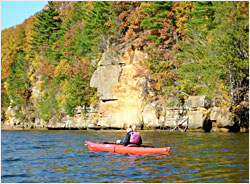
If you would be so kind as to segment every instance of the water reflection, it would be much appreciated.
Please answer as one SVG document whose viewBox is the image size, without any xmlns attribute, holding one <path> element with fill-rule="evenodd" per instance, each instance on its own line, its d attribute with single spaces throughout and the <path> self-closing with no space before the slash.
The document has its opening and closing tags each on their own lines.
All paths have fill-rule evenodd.
<svg viewBox="0 0 250 184">
<path fill-rule="evenodd" d="M 2 131 L 2 147 L 1 152 L 2 158 L 2 182 L 79 182 L 77 183 L 120 182 L 149 182 L 153 183 L 158 182 L 186 182 L 249 182 L 249 149 L 248 151 L 249 139 L 248 134 L 212 133 L 214 134 L 194 133 L 182 133 L 154 132 L 146 131 L 141 133 L 145 144 L 153 145 L 158 147 L 171 146 L 170 156 L 162 155 L 133 156 L 114 153 L 96 152 L 88 152 L 88 148 L 84 144 L 85 140 L 113 142 L 112 141 L 124 134 L 124 132 L 114 131 L 89 131 L 75 132 L 67 131 L 27 132 L 8 132 Z"/>
</svg>

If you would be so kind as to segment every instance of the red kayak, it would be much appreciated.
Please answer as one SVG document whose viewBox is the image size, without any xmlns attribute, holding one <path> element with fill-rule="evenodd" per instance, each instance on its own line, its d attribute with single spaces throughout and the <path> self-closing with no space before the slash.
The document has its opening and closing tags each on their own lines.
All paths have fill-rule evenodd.
<svg viewBox="0 0 250 184">
<path fill-rule="evenodd" d="M 135 147 L 125 146 L 117 144 L 109 143 L 98 143 L 87 141 L 85 141 L 88 146 L 90 151 L 95 151 L 112 152 L 124 154 L 144 155 L 159 154 L 166 154 L 168 155 L 171 148 L 171 147 L 156 148 L 154 147 L 147 146 Z"/>
</svg>

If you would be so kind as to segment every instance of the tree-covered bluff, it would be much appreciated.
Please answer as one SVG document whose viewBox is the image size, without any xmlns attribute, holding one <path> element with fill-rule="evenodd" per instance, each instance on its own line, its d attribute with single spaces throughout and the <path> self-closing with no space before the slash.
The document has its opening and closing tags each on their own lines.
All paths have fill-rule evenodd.
<svg viewBox="0 0 250 184">
<path fill-rule="evenodd" d="M 191 117 L 196 115 L 197 107 L 201 107 L 203 126 L 217 120 L 214 114 L 214 109 L 219 109 L 220 114 L 228 114 L 225 119 L 234 123 L 223 126 L 233 131 L 239 131 L 241 127 L 248 130 L 249 124 L 249 13 L 249 5 L 248 1 L 238 2 L 212 2 L 208 1 L 196 2 L 183 1 L 177 2 L 166 1 L 144 2 L 137 1 L 105 2 L 83 2 L 51 1 L 42 10 L 19 25 L 3 30 L 1 38 L 2 49 L 1 62 L 2 73 L 1 78 L 1 99 L 2 125 L 9 125 L 27 127 L 31 125 L 26 122 L 32 122 L 32 127 L 43 127 L 58 122 L 68 120 L 72 117 L 81 124 L 85 123 L 86 127 L 91 127 L 91 118 L 101 122 L 108 108 L 111 114 L 118 107 L 128 107 L 119 109 L 124 112 L 138 103 L 140 108 L 135 107 L 137 125 L 163 128 L 172 127 L 168 124 L 161 123 L 161 117 L 178 109 L 177 114 L 181 116 L 187 115 L 192 123 Z M 107 92 L 100 92 L 100 84 L 90 85 L 93 75 L 101 80 L 102 72 L 109 74 L 113 71 L 111 76 L 115 83 L 110 84 L 111 96 L 107 97 Z M 117 113 L 118 119 L 105 119 L 106 123 L 121 119 L 120 125 L 100 123 L 99 126 L 119 128 L 128 122 Z M 192 106 L 193 95 L 205 97 L 201 106 Z M 146 123 L 146 112 L 155 112 L 154 117 L 151 123 Z M 126 90 L 126 86 L 132 91 L 121 93 L 121 89 Z M 122 82 L 129 79 L 138 83 Z M 138 113 L 142 113 L 141 118 L 137 118 Z M 130 101 L 132 93 L 134 101 Z M 184 110 L 189 111 L 183 115 Z M 130 102 L 131 106 L 126 105 Z M 187 108 L 196 108 L 192 110 Z"/>
</svg>

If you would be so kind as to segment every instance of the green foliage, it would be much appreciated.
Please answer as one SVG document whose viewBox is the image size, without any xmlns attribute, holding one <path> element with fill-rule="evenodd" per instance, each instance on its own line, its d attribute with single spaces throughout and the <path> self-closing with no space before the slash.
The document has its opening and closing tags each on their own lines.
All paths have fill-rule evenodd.
<svg viewBox="0 0 250 184">
<path fill-rule="evenodd" d="M 153 88 L 157 90 L 158 94 L 159 94 L 165 98 L 168 98 L 171 92 L 168 91 L 170 90 L 169 86 L 175 85 L 177 78 L 175 72 L 178 67 L 178 63 L 173 59 L 174 51 L 179 49 L 178 41 L 184 38 L 183 33 L 185 21 L 187 21 L 187 16 L 186 16 L 192 7 L 192 3 L 174 2 L 152 2 L 146 7 L 144 11 L 147 15 L 140 25 L 142 27 L 147 31 L 146 42 L 144 43 L 144 47 L 150 57 L 149 61 L 146 65 L 149 67 L 152 78 L 155 84 Z"/>
<path fill-rule="evenodd" d="M 49 61 L 50 62 L 56 65 L 57 65 L 58 60 L 62 58 L 62 50 L 57 48 L 59 43 L 55 44 L 59 39 L 62 39 L 62 37 L 65 33 L 65 30 L 61 28 L 62 21 L 59 16 L 59 12 L 56 9 L 53 2 L 49 0 L 48 7 L 38 14 L 37 19 L 38 17 L 38 23 L 34 25 L 34 30 L 35 34 L 31 36 L 34 37 L 30 43 L 30 44 L 36 52 L 47 57 Z"/>
<path fill-rule="evenodd" d="M 248 36 L 249 32 L 248 28 L 249 24 L 248 3 L 242 2 L 210 2 L 209 4 L 210 8 L 207 8 L 207 3 L 203 2 L 199 2 L 190 19 L 187 34 L 189 37 L 182 47 L 182 50 L 178 56 L 179 61 L 183 61 L 177 73 L 181 80 L 178 81 L 179 87 L 180 90 L 192 95 L 205 95 L 210 98 L 221 98 L 224 102 L 224 108 L 230 109 L 234 112 L 232 109 L 238 109 L 237 113 L 242 115 L 235 119 L 243 120 L 246 114 L 239 112 L 239 109 L 245 109 L 245 106 L 241 108 L 236 108 L 243 102 L 248 101 L 249 75 L 249 48 L 248 44 L 249 40 Z"/>
<path fill-rule="evenodd" d="M 7 94 L 5 93 L 1 93 L 1 107 L 6 109 L 10 104 L 10 100 Z"/>
<path fill-rule="evenodd" d="M 38 24 L 35 24 L 34 27 L 34 31 L 37 33 L 33 36 L 33 40 L 31 44 L 37 49 L 38 49 L 38 47 L 46 44 L 50 44 L 53 43 L 54 39 L 52 42 L 50 39 L 53 33 L 54 33 L 60 29 L 61 19 L 57 16 L 59 16 L 59 14 L 56 10 L 52 1 L 49 1 L 48 8 L 43 10 L 37 17 L 38 19 Z"/>
<path fill-rule="evenodd" d="M 91 1 L 63 2 L 55 1 L 49 3 L 44 9 L 23 24 L 2 31 L 2 64 L 2 80 L 5 85 L 6 91 L 2 91 L 2 106 L 8 106 L 11 100 L 11 105 L 23 107 L 28 104 L 31 91 L 28 77 L 32 77 L 32 83 L 42 82 L 41 89 L 43 96 L 39 104 L 39 113 L 42 118 L 47 121 L 57 114 L 66 112 L 73 116 L 75 106 L 91 106 L 97 101 L 96 90 L 89 87 L 90 79 L 93 72 L 93 68 L 101 55 L 106 49 L 122 43 L 126 40 L 136 39 L 138 45 L 149 55 L 149 59 L 145 61 L 145 65 L 150 72 L 151 86 L 162 99 L 173 99 L 173 103 L 169 101 L 165 103 L 172 105 L 183 102 L 187 95 L 204 95 L 210 99 L 221 98 L 225 103 L 220 105 L 226 107 L 236 114 L 239 121 L 248 121 L 245 117 L 248 108 L 249 74 L 249 2 L 219 2 L 211 1 L 183 2 L 179 1 L 125 2 Z"/>
<path fill-rule="evenodd" d="M 11 104 L 12 108 L 13 107 L 17 105 L 21 106 L 25 105 L 28 101 L 28 97 L 27 93 L 28 93 L 30 85 L 29 80 L 27 74 L 27 70 L 28 66 L 27 63 L 24 58 L 25 58 L 25 53 L 19 53 L 14 57 L 16 58 L 14 63 L 12 65 L 11 71 L 11 75 L 8 80 L 8 84 L 9 84 L 8 90 L 10 97 L 10 98 L 13 102 Z"/>
<path fill-rule="evenodd" d="M 85 56 L 87 55 L 95 58 L 98 54 L 98 52 L 102 52 L 106 49 L 110 47 L 111 43 L 114 39 L 114 35 L 117 29 L 116 21 L 117 17 L 116 16 L 111 2 L 103 1 L 97 1 L 95 2 L 77 2 L 75 5 L 76 10 L 72 17 L 72 22 L 79 22 L 79 17 L 84 24 L 77 28 L 75 34 L 75 38 L 69 46 L 71 50 L 80 56 Z"/>
<path fill-rule="evenodd" d="M 52 118 L 52 117 L 57 115 L 58 114 L 58 110 L 57 103 L 55 96 L 55 93 L 51 92 L 46 92 L 41 101 L 40 103 L 39 101 L 39 114 L 42 119 L 46 121 L 50 121 L 48 120 Z"/>
<path fill-rule="evenodd" d="M 94 91 L 95 91 L 94 89 L 89 87 L 89 81 L 85 79 L 85 81 L 81 73 L 78 73 L 70 83 L 69 82 L 66 91 L 66 93 L 70 95 L 69 96 L 66 103 L 66 108 L 65 106 L 66 111 L 69 115 L 73 115 L 74 113 L 74 108 L 78 106 L 82 106 L 86 107 L 90 105 L 90 97 L 95 94 Z"/>
<path fill-rule="evenodd" d="M 30 89 L 30 83 L 27 74 L 28 65 L 24 58 L 26 54 L 22 52 L 15 54 L 15 60 L 13 64 L 12 62 L 11 75 L 9 76 L 8 83 L 8 92 L 10 100 L 8 100 L 4 97 L 2 103 L 7 103 L 10 101 L 10 106 L 13 107 L 17 107 L 16 114 L 15 116 L 21 119 L 22 120 L 24 120 L 26 116 L 25 112 L 23 111 L 26 105 L 28 104 L 30 96 L 30 92 L 29 87 Z"/>
<path fill-rule="evenodd" d="M 216 25 L 214 21 L 215 17 L 215 8 L 212 1 L 199 1 L 195 3 L 193 11 L 190 14 L 191 17 L 189 21 L 188 26 L 189 30 L 192 29 L 197 29 L 197 31 L 201 34 L 205 36 L 209 33 L 210 30 L 214 29 Z M 188 31 L 186 34 L 188 35 Z"/>
<path fill-rule="evenodd" d="M 65 33 L 65 32 L 64 28 L 53 33 L 52 34 L 49 40 L 49 47 L 47 47 L 46 52 L 46 54 L 48 58 L 49 62 L 53 63 L 55 66 L 58 65 L 58 60 L 66 58 L 63 56 L 63 52 L 65 49 L 63 47 L 64 40 L 63 36 Z"/>
<path fill-rule="evenodd" d="M 248 9 L 242 9 L 249 4 L 247 4 L 236 2 L 225 2 L 221 7 L 220 3 L 216 3 L 216 9 L 218 13 L 216 21 L 218 22 L 218 27 L 212 34 L 215 39 L 212 41 L 213 46 L 213 50 L 216 55 L 217 60 L 221 62 L 224 67 L 224 75 L 226 76 L 225 81 L 230 90 L 231 98 L 233 105 L 237 105 L 244 99 L 245 93 L 242 93 L 243 89 L 248 88 L 249 76 L 249 19 L 249 14 Z M 224 12 L 226 15 L 218 17 L 219 12 Z"/>
<path fill-rule="evenodd" d="M 153 39 L 157 40 L 155 41 L 159 43 L 163 40 L 161 40 L 159 30 L 164 28 L 164 21 L 168 15 L 169 13 L 170 10 L 171 12 L 173 2 L 169 1 L 154 1 L 156 2 L 152 2 L 149 7 L 144 10 L 144 11 L 147 15 L 143 21 L 141 22 L 140 26 L 144 28 L 149 29 L 155 32 L 156 35 L 150 35 L 146 38 L 149 40 Z M 172 19 L 174 25 L 174 19 Z"/>
<path fill-rule="evenodd" d="M 50 121 L 48 120 L 55 116 L 58 116 L 59 112 L 59 110 L 58 103 L 56 98 L 61 91 L 60 88 L 60 81 L 56 78 L 51 79 L 48 77 L 44 77 L 43 82 L 41 86 L 43 93 L 41 100 L 39 102 L 39 113 L 38 113 L 41 118 L 46 121 Z"/>
</svg>

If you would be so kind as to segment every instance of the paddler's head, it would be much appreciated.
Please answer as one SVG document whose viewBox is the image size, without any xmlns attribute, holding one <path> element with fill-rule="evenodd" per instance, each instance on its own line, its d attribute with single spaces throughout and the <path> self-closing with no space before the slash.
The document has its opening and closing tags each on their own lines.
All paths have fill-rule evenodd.
<svg viewBox="0 0 250 184">
<path fill-rule="evenodd" d="M 136 125 L 133 125 L 132 127 L 132 131 L 135 131 L 136 129 Z"/>
<path fill-rule="evenodd" d="M 132 125 L 126 125 L 126 127 L 125 127 L 127 132 L 133 131 L 132 130 Z"/>
</svg>

